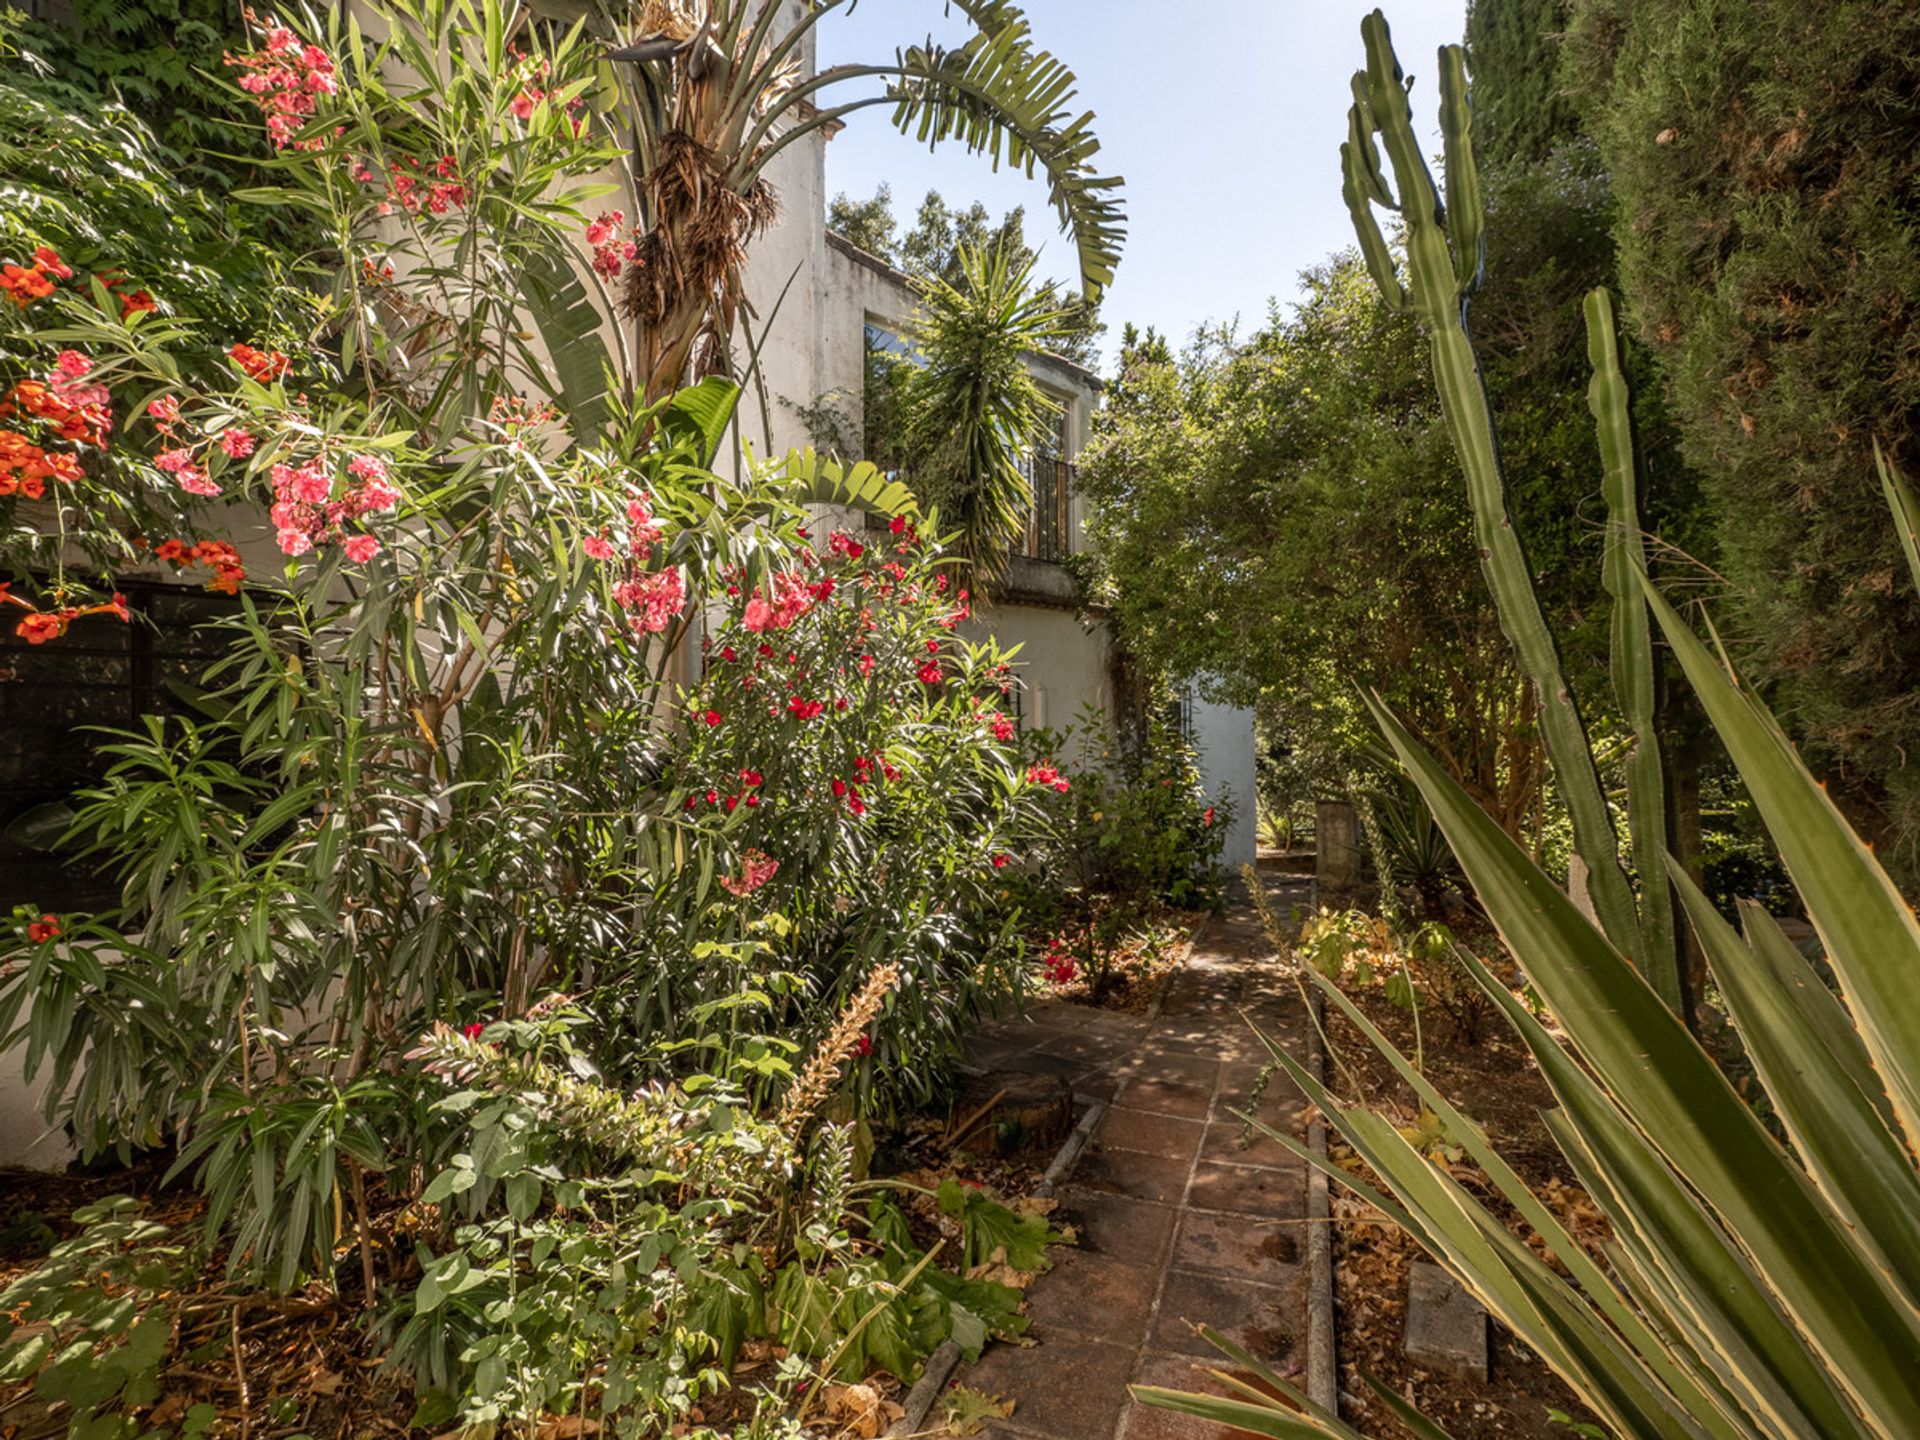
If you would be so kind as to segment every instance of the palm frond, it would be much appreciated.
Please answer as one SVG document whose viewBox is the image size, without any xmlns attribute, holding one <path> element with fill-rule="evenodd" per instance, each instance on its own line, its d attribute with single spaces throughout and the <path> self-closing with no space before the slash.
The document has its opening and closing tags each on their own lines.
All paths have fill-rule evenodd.
<svg viewBox="0 0 1920 1440">
<path fill-rule="evenodd" d="M 1029 23 L 1016 7 L 1001 0 L 961 0 L 959 5 L 979 30 L 960 47 L 925 45 L 898 52 L 899 77 L 890 88 L 896 127 L 930 146 L 955 138 L 968 149 L 1032 174 L 1043 168 L 1061 225 L 1075 236 L 1084 292 L 1094 301 L 1112 280 L 1125 234 L 1124 209 L 1118 197 L 1120 178 L 1101 175 L 1095 167 L 1100 143 L 1092 132 L 1093 112 L 1074 113 L 1078 80 L 1063 62 L 1032 44 Z"/>
</svg>

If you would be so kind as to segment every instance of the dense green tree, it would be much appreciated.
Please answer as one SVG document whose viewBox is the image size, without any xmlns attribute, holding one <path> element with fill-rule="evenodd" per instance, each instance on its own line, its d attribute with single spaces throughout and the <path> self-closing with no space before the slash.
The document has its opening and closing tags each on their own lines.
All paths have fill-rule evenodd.
<svg viewBox="0 0 1920 1440">
<path fill-rule="evenodd" d="M 1875 482 L 1870 448 L 1876 439 L 1910 471 L 1920 467 L 1920 170 L 1920 10 L 1904 0 L 1827 0 L 1790 6 L 1710 0 L 1576 0 L 1564 69 L 1620 199 L 1613 226 L 1628 314 L 1662 366 L 1687 456 L 1707 478 L 1729 592 L 1715 612 L 1750 676 L 1768 687 L 1840 800 L 1912 876 L 1920 823 L 1920 607 L 1898 582 L 1900 555 Z"/>
<path fill-rule="evenodd" d="M 936 189 L 926 192 L 911 227 L 902 231 L 892 208 L 892 188 L 883 182 L 869 198 L 859 200 L 841 192 L 829 204 L 828 225 L 863 249 L 917 279 L 937 279 L 953 287 L 966 283 L 965 252 L 989 253 L 1004 247 L 1014 268 L 1032 270 L 1038 255 L 1026 240 L 1024 207 L 1014 207 L 997 221 L 979 200 L 964 208 L 953 207 Z M 1081 293 L 1044 280 L 1039 287 L 1052 307 L 1066 312 L 1065 327 L 1045 343 L 1047 351 L 1090 369 L 1099 365 L 1099 339 L 1105 332 L 1097 304 L 1089 304 Z"/>
<path fill-rule="evenodd" d="M 1557 68 L 1557 39 L 1565 24 L 1565 0 L 1469 0 L 1464 36 L 1472 76 L 1476 159 L 1485 167 L 1542 161 L 1579 132 L 1576 111 L 1561 89 Z"/>
<path fill-rule="evenodd" d="M 1264 708 L 1273 731 L 1290 743 L 1318 745 L 1322 770 L 1340 777 L 1365 731 L 1355 712 L 1359 689 L 1379 690 L 1442 755 L 1451 772 L 1514 832 L 1529 823 L 1543 773 L 1528 700 L 1480 577 L 1463 479 L 1439 418 L 1423 348 L 1410 319 L 1386 308 L 1357 257 L 1348 254 L 1305 275 L 1305 297 L 1293 315 L 1275 314 L 1244 344 L 1224 332 L 1204 336 L 1175 362 L 1154 335 L 1135 336 L 1080 470 L 1100 568 L 1096 587 L 1128 645 L 1146 666 Z"/>
<path fill-rule="evenodd" d="M 893 263 L 897 260 L 897 237 L 898 223 L 892 208 L 892 188 L 883 181 L 877 187 L 873 195 L 863 200 L 854 198 L 841 191 L 829 202 L 827 222 L 829 228 L 870 254 Z"/>
</svg>

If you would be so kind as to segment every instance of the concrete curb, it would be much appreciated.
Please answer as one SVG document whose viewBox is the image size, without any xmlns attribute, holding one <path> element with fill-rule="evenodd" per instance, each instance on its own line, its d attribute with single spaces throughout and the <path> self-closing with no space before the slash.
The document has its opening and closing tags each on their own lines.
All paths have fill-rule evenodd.
<svg viewBox="0 0 1920 1440">
<path fill-rule="evenodd" d="M 887 1437 L 905 1437 L 921 1433 L 928 1415 L 962 1356 L 954 1342 L 945 1341 L 929 1357 L 921 1377 L 910 1389 L 901 1402 L 903 1414 L 886 1432 Z M 1106 1101 L 1076 1094 L 1073 1099 L 1086 1107 L 1074 1129 L 1062 1143 L 1034 1191 L 1035 1196 L 1046 1198 L 1051 1196 L 1055 1186 L 1073 1165 L 1107 1107 Z"/>
</svg>

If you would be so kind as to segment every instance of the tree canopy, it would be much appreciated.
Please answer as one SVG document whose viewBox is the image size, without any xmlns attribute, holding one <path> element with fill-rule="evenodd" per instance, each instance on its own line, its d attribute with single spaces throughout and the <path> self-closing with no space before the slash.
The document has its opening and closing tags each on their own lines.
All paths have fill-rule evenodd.
<svg viewBox="0 0 1920 1440">
<path fill-rule="evenodd" d="M 1663 369 L 1685 454 L 1705 477 L 1728 595 L 1715 611 L 1751 678 L 1769 688 L 1836 795 L 1911 875 L 1920 828 L 1920 617 L 1874 477 L 1874 441 L 1910 472 L 1920 467 L 1920 193 L 1913 158 L 1920 139 L 1920 10 L 1894 0 L 1778 6 L 1731 5 L 1712 0 L 1577 0 L 1572 13 L 1565 70 L 1620 202 L 1611 222 L 1628 314 Z"/>
</svg>

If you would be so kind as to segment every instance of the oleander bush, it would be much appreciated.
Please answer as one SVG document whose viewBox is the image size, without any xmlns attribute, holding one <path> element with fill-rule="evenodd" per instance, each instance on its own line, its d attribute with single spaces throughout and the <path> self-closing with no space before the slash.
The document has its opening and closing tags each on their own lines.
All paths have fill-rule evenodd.
<svg viewBox="0 0 1920 1440">
<path fill-rule="evenodd" d="M 431 1401 L 420 1421 L 502 1427 L 585 1406 L 625 1434 L 684 1416 L 747 1339 L 777 1341 L 791 1361 L 770 1404 L 792 1403 L 810 1379 L 888 1368 L 904 1376 L 949 1335 L 969 1350 L 1020 1325 L 1006 1288 L 944 1273 L 860 1178 L 868 1113 L 930 1096 L 976 1003 L 1015 988 L 1018 927 L 996 880 L 1046 826 L 1037 781 L 986 703 L 1012 682 L 1004 657 L 954 637 L 966 605 L 912 495 L 867 465 L 848 470 L 808 454 L 717 469 L 739 391 L 716 377 L 647 404 L 600 282 L 636 263 L 617 210 L 604 67 L 576 29 L 534 23 L 512 0 L 391 0 L 378 39 L 339 16 L 308 33 L 262 18 L 224 68 L 273 147 L 269 179 L 235 203 L 301 213 L 324 239 L 323 274 L 300 331 L 234 331 L 245 306 L 204 304 L 164 243 L 104 274 L 36 234 L 0 231 L 0 552 L 6 620 L 51 659 L 94 627 L 147 624 L 117 582 L 156 571 L 233 597 L 174 712 L 99 739 L 100 779 L 50 817 L 64 861 L 110 877 L 109 903 L 59 915 L 24 906 L 0 960 L 0 1032 L 87 1156 L 173 1146 L 173 1172 L 202 1196 L 197 1235 L 163 1237 L 174 1279 L 150 1283 L 168 1357 L 197 1332 L 192 1288 L 355 1293 Z M 116 1300 L 44 1275 L 81 1331 L 57 1356 L 22 1334 L 0 1363 L 102 1435 L 137 1422 L 155 1340 Z M 161 1239 L 114 1206 L 96 1248 L 131 1253 Z M 88 1379 L 94 1353 L 127 1355 L 114 1396 Z M 1032 1228 L 967 1206 L 957 1224 Z"/>
</svg>

